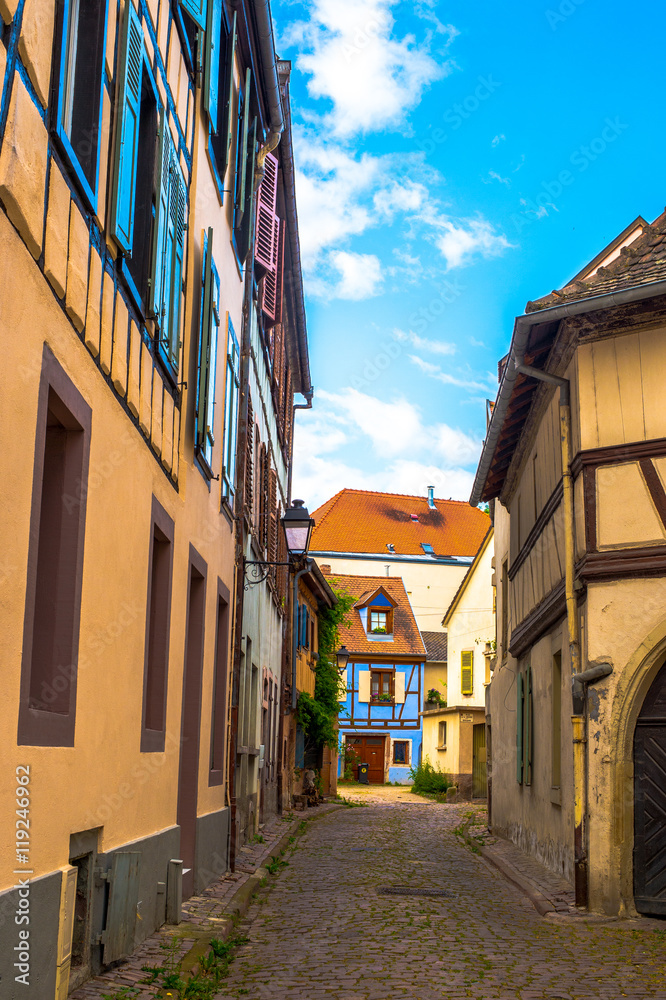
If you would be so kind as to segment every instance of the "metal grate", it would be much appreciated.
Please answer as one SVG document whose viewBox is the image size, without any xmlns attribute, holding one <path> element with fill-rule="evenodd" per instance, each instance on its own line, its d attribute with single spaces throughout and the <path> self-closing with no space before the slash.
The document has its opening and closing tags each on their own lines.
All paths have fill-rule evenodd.
<svg viewBox="0 0 666 1000">
<path fill-rule="evenodd" d="M 381 886 L 376 889 L 378 895 L 393 896 L 433 897 L 442 898 L 453 898 L 454 894 L 445 890 L 440 889 L 420 888 L 396 885 L 394 886 Z"/>
</svg>

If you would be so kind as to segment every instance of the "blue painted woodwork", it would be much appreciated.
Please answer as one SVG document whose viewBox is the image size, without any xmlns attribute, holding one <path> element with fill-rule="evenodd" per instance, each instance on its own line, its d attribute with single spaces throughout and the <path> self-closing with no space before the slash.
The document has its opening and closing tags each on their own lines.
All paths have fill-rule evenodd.
<svg viewBox="0 0 666 1000">
<path fill-rule="evenodd" d="M 422 720 L 419 714 L 424 696 L 424 661 L 395 662 L 377 661 L 368 658 L 363 661 L 350 661 L 347 668 L 347 690 L 345 700 L 341 702 L 341 709 L 339 717 L 339 727 L 341 734 L 390 736 L 392 740 L 411 740 L 411 752 L 409 766 L 395 766 L 389 759 L 388 781 L 410 783 L 409 768 L 420 760 L 422 740 Z M 401 704 L 387 704 L 359 700 L 359 672 L 364 671 L 393 670 L 404 677 L 405 701 Z M 342 754 L 340 760 L 340 775 L 344 765 Z M 385 752 L 387 756 L 391 752 L 388 746 Z"/>
</svg>

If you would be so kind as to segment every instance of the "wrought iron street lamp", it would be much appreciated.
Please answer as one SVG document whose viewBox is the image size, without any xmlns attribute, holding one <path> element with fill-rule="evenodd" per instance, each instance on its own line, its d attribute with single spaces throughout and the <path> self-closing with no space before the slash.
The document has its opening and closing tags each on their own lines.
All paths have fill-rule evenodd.
<svg viewBox="0 0 666 1000">
<path fill-rule="evenodd" d="M 287 550 L 289 558 L 288 562 L 264 560 L 244 560 L 245 587 L 253 586 L 266 580 L 273 567 L 284 566 L 290 567 L 303 558 L 307 557 L 312 530 L 315 524 L 302 500 L 294 500 L 291 507 L 286 510 L 284 515 L 281 519 L 281 523 L 285 536 Z"/>
<path fill-rule="evenodd" d="M 345 645 L 343 645 L 337 652 L 336 656 L 337 660 L 337 668 L 340 675 L 342 675 L 347 666 L 350 654 Z"/>
</svg>

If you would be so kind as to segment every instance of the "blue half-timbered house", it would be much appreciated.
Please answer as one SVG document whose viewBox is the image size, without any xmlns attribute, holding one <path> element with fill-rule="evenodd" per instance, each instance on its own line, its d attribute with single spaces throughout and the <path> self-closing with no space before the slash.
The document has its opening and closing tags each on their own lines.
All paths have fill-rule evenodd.
<svg viewBox="0 0 666 1000">
<path fill-rule="evenodd" d="M 370 783 L 409 782 L 409 768 L 420 760 L 422 735 L 420 711 L 424 696 L 425 649 L 402 579 L 397 577 L 372 577 L 334 574 L 334 584 L 349 593 L 356 599 L 348 617 L 348 624 L 340 628 L 340 637 L 350 654 L 345 676 L 346 696 L 338 719 L 342 741 L 353 748 L 356 761 L 354 776 L 358 777 L 358 763 L 367 763 Z M 345 755 L 341 755 L 342 769 Z"/>
</svg>

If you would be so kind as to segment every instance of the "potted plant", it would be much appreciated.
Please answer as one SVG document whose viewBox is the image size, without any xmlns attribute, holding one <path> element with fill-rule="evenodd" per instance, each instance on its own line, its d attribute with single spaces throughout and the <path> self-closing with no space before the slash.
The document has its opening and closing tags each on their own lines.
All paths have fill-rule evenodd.
<svg viewBox="0 0 666 1000">
<path fill-rule="evenodd" d="M 387 629 L 383 626 L 380 626 L 372 628 L 372 634 L 387 634 Z"/>
<path fill-rule="evenodd" d="M 433 688 L 427 692 L 426 703 L 426 709 L 433 709 L 446 707 L 446 700 L 444 700 L 440 692 L 437 689 Z"/>
</svg>

